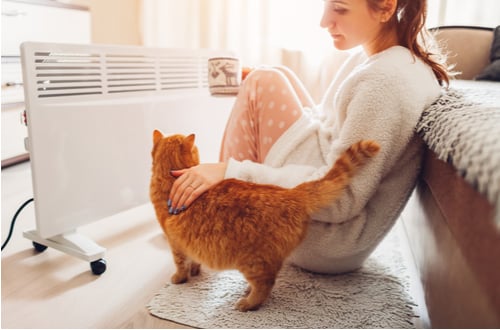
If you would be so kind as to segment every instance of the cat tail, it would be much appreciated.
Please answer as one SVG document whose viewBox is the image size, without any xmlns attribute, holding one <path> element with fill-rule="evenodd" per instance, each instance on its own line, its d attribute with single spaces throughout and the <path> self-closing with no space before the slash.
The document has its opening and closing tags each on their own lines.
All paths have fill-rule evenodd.
<svg viewBox="0 0 500 330">
<path fill-rule="evenodd" d="M 339 156 L 330 171 L 322 178 L 318 180 L 306 182 L 299 185 L 293 189 L 299 195 L 302 200 L 302 204 L 306 206 L 308 215 L 310 215 L 331 204 L 343 191 L 359 168 L 379 152 L 380 147 L 377 142 L 370 140 L 362 140 L 352 145 L 344 152 Z"/>
</svg>

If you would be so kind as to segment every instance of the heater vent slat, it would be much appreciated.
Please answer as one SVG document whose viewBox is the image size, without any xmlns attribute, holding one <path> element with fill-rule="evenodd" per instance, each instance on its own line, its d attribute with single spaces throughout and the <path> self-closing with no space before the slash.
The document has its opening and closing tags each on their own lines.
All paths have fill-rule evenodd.
<svg viewBox="0 0 500 330">
<path fill-rule="evenodd" d="M 213 54 L 208 50 L 191 51 L 187 50 L 157 49 L 138 47 L 133 52 L 129 46 L 125 53 L 122 47 L 103 47 L 96 45 L 87 45 L 84 51 L 75 45 L 61 45 L 50 51 L 32 48 L 30 56 L 31 65 L 34 71 L 33 78 L 36 82 L 36 94 L 40 98 L 69 97 L 91 95 L 108 95 L 122 93 L 163 93 L 168 90 L 197 89 L 208 89 L 208 69 L 207 64 L 208 58 L 220 55 Z"/>
</svg>

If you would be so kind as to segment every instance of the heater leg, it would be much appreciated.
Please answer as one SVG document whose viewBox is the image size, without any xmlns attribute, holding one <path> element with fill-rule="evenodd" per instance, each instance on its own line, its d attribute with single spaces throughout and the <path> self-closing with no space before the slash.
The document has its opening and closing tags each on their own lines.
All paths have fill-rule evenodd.
<svg viewBox="0 0 500 330">
<path fill-rule="evenodd" d="M 106 268 L 106 261 L 103 259 L 98 259 L 98 260 L 91 262 L 90 263 L 91 269 L 94 275 L 100 275 L 105 272 Z"/>
<path fill-rule="evenodd" d="M 86 236 L 80 234 L 75 231 L 48 238 L 42 238 L 35 229 L 23 233 L 24 237 L 33 241 L 33 245 L 38 252 L 43 252 L 48 247 L 53 248 L 84 260 L 89 261 L 92 272 L 96 275 L 102 274 L 106 269 L 106 262 L 103 258 L 105 251 L 105 249 L 97 244 Z"/>
<path fill-rule="evenodd" d="M 38 243 L 34 241 L 32 242 L 34 247 L 36 251 L 41 253 L 42 252 L 46 250 L 48 246 L 41 244 Z"/>
</svg>

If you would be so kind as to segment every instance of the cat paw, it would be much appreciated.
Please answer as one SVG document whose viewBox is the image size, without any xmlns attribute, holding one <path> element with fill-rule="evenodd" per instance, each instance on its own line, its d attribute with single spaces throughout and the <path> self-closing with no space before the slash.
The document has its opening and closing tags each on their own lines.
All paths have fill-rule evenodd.
<svg viewBox="0 0 500 330">
<path fill-rule="evenodd" d="M 171 283 L 174 284 L 180 284 L 185 283 L 189 280 L 188 279 L 187 275 L 183 274 L 175 273 L 171 278 Z"/>
<path fill-rule="evenodd" d="M 201 265 L 197 263 L 192 263 L 191 265 L 190 272 L 191 276 L 198 276 L 200 273 L 200 269 Z"/>
<path fill-rule="evenodd" d="M 236 307 L 236 308 L 241 312 L 253 311 L 259 309 L 260 305 L 260 304 L 251 304 L 247 298 L 242 298 L 237 302 Z"/>
</svg>

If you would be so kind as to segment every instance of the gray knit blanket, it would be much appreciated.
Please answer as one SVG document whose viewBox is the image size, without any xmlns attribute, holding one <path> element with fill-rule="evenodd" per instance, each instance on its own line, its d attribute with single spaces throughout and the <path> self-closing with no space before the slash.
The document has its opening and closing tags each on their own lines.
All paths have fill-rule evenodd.
<svg viewBox="0 0 500 330">
<path fill-rule="evenodd" d="M 424 111 L 417 127 L 417 131 L 431 150 L 437 154 L 438 158 L 453 165 L 461 176 L 495 206 L 495 218 L 496 224 L 500 229 L 500 83 L 472 81 L 456 81 L 451 84 L 449 89 L 443 92 L 440 98 Z"/>
</svg>

